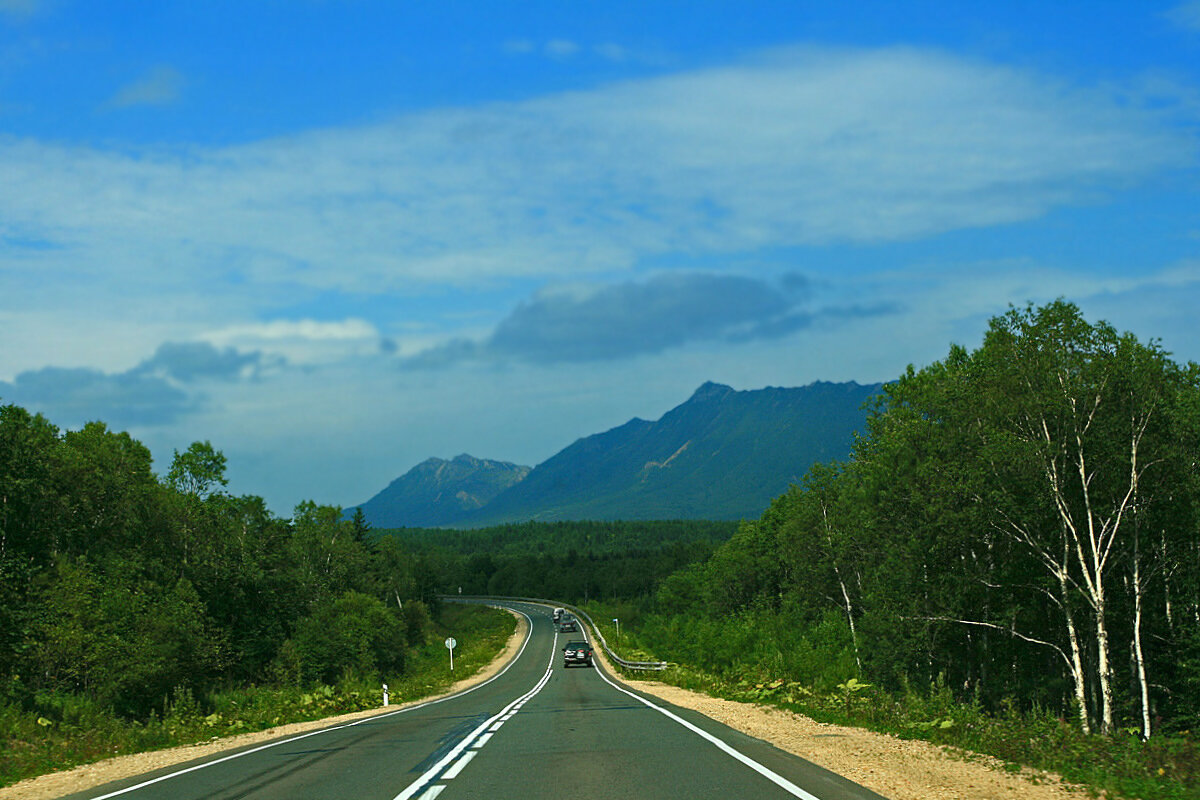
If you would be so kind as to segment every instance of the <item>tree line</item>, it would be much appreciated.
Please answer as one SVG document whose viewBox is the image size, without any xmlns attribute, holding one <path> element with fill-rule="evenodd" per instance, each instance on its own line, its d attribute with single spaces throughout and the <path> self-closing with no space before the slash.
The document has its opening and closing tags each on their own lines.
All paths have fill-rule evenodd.
<svg viewBox="0 0 1200 800">
<path fill-rule="evenodd" d="M 232 497 L 225 490 L 225 457 L 205 441 L 176 454 L 165 477 L 155 475 L 149 450 L 133 438 L 94 421 L 75 431 L 61 431 L 46 419 L 14 405 L 0 406 L 0 704 L 27 709 L 42 707 L 54 696 L 77 696 L 119 715 L 135 719 L 162 712 L 176 697 L 201 697 L 213 687 L 260 685 L 301 686 L 335 682 L 344 676 L 403 675 L 406 653 L 429 635 L 437 609 L 437 589 L 430 565 L 391 537 L 373 538 L 360 517 L 344 521 L 339 509 L 305 501 L 288 520 L 272 515 L 258 496 Z"/>
<path fill-rule="evenodd" d="M 595 600 L 651 598 L 664 577 L 693 563 L 704 561 L 737 530 L 737 523 L 725 521 L 673 520 L 665 521 L 577 521 L 513 523 L 475 530 L 407 529 L 383 531 L 403 540 L 406 547 L 436 564 L 441 588 L 448 594 L 541 597 L 579 603 Z"/>
<path fill-rule="evenodd" d="M 662 654 L 716 671 L 759 673 L 813 683 L 843 681 L 852 676 L 886 687 L 941 686 L 995 710 L 1008 705 L 1056 710 L 1084 730 L 1104 733 L 1196 730 L 1200 710 L 1200 366 L 1175 363 L 1160 345 L 1084 319 L 1076 305 L 1060 300 L 1042 307 L 1015 308 L 991 321 L 981 346 L 973 351 L 954 345 L 945 359 L 886 384 L 847 463 L 819 465 L 706 560 L 668 577 L 659 590 L 645 633 Z"/>
</svg>

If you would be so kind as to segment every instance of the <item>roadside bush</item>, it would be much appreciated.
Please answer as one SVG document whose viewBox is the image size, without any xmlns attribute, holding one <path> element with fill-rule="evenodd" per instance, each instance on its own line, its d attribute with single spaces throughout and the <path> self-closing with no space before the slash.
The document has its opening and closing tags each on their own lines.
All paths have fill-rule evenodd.
<svg viewBox="0 0 1200 800">
<path fill-rule="evenodd" d="M 400 674 L 404 672 L 407 641 L 404 622 L 379 600 L 351 590 L 333 600 L 320 603 L 309 616 L 301 621 L 293 638 L 295 657 L 298 661 L 302 683 L 306 685 L 315 683 L 334 684 L 344 676 L 373 677 L 381 673 Z"/>
</svg>

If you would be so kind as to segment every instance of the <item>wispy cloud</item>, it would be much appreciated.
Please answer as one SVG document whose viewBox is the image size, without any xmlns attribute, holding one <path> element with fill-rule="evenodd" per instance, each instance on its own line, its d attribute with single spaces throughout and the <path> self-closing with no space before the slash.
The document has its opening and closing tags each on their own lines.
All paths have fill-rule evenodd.
<svg viewBox="0 0 1200 800">
<path fill-rule="evenodd" d="M 47 367 L 39 370 L 23 372 L 11 383 L 0 382 L 0 397 L 9 402 L 44 413 L 59 424 L 72 426 L 95 420 L 102 420 L 116 427 L 169 424 L 199 407 L 197 402 L 185 392 L 163 378 L 134 371 L 117 374 L 107 374 L 95 369 Z"/>
<path fill-rule="evenodd" d="M 160 346 L 152 358 L 145 361 L 131 372 L 138 374 L 161 375 L 186 383 L 209 379 L 229 380 L 244 377 L 252 377 L 264 364 L 265 360 L 261 352 L 242 353 L 232 348 L 219 349 L 205 342 L 192 342 L 176 343 L 168 342 Z"/>
<path fill-rule="evenodd" d="M 623 62 L 629 58 L 629 53 L 628 49 L 616 43 L 606 42 L 592 47 L 593 51 L 602 57 L 610 61 L 617 62 Z"/>
<path fill-rule="evenodd" d="M 161 65 L 153 68 L 141 77 L 118 90 L 108 103 L 109 108 L 126 108 L 136 106 L 147 106 L 168 105 L 178 100 L 184 82 L 182 74 L 170 66 Z"/>
<path fill-rule="evenodd" d="M 509 55 L 522 55 L 534 52 L 535 46 L 531 40 L 527 39 L 511 39 L 504 42 L 502 46 L 502 50 Z"/>
<path fill-rule="evenodd" d="M 4 401 L 36 409 L 62 424 L 75 425 L 98 419 L 119 427 L 166 425 L 204 407 L 204 395 L 193 388 L 194 384 L 204 381 L 230 381 L 252 377 L 265 362 L 261 353 L 240 353 L 230 348 L 221 351 L 206 342 L 163 343 L 151 358 L 126 371 L 110 373 L 95 369 L 50 367 L 22 372 L 11 382 L 0 382 L 0 397 Z"/>
<path fill-rule="evenodd" d="M 0 254 L 11 265 L 0 315 L 50 281 L 69 286 L 116 287 L 114 299 L 152 286 L 157 296 L 208 300 L 179 306 L 206 310 L 183 337 L 245 352 L 261 351 L 304 365 L 386 351 L 390 342 L 368 322 L 348 333 L 299 322 L 241 325 L 234 321 L 271 315 L 251 305 L 289 292 L 400 293 L 531 280 L 561 284 L 643 272 L 695 256 L 744 258 L 772 248 L 908 240 L 950 231 L 1029 220 L 1068 204 L 1091 202 L 1164 169 L 1194 165 L 1194 140 L 1162 110 L 1170 95 L 1156 85 L 1154 103 L 1139 104 L 1136 91 L 1073 86 L 1044 75 L 921 50 L 831 51 L 803 49 L 776 52 L 731 66 L 685 72 L 519 102 L 412 114 L 379 124 L 319 131 L 238 146 L 121 152 L 0 138 L 0 218 L 6 223 Z M 533 301 L 504 336 L 513 337 L 556 307 Z M 622 292 L 651 291 L 652 285 L 629 283 Z M 227 305 L 236 310 L 217 322 L 212 312 Z"/>
<path fill-rule="evenodd" d="M 700 341 L 742 342 L 778 338 L 809 326 L 818 318 L 886 313 L 892 309 L 813 309 L 799 307 L 809 296 L 808 286 L 793 275 L 781 286 L 754 278 L 703 273 L 669 273 L 643 281 L 600 286 L 566 286 L 545 290 L 517 306 L 483 341 L 455 339 L 402 360 L 410 368 L 438 367 L 461 361 L 522 361 L 543 364 L 613 360 L 658 353 Z"/>
<path fill-rule="evenodd" d="M 376 355 L 391 350 L 392 344 L 370 323 L 357 319 L 326 321 L 303 319 L 299 320 L 277 320 L 269 322 L 235 325 L 205 333 L 202 338 L 212 345 L 260 354 L 298 366 L 308 366 Z"/>
<path fill-rule="evenodd" d="M 19 18 L 27 17 L 31 16 L 46 5 L 46 0 L 0 0 L 0 14 L 4 14 Z"/>
<path fill-rule="evenodd" d="M 1195 31 L 1200 31 L 1200 0 L 1189 0 L 1169 10 L 1166 15 L 1173 23 L 1183 28 Z"/>
<path fill-rule="evenodd" d="M 237 147 L 135 156 L 16 140 L 0 141 L 0 167 L 7 176 L 0 209 L 11 236 L 62 248 L 28 256 L 40 262 L 135 276 L 149 265 L 170 261 L 180 276 L 216 270 L 250 284 L 379 290 L 425 282 L 469 282 L 488 277 L 559 276 L 625 268 L 661 253 L 753 251 L 761 247 L 894 240 L 1029 219 L 1162 168 L 1191 163 L 1193 143 L 1157 114 L 1097 90 L 1070 87 L 1038 75 L 910 49 L 869 52 L 789 52 L 749 64 L 640 81 L 514 104 L 416 114 L 376 126 L 314 133 Z"/>
<path fill-rule="evenodd" d="M 545 53 L 553 58 L 568 58 L 573 56 L 580 52 L 581 48 L 579 44 L 571 40 L 559 39 L 552 39 L 545 44 Z"/>
</svg>

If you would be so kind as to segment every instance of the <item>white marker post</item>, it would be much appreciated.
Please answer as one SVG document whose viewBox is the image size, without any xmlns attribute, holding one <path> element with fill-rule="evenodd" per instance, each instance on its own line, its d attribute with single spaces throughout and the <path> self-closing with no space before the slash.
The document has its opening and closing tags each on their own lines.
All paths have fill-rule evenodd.
<svg viewBox="0 0 1200 800">
<path fill-rule="evenodd" d="M 450 654 L 450 668 L 453 672 L 453 651 L 456 646 L 457 642 L 453 637 L 450 637 L 445 640 L 445 645 L 448 649 Z"/>
<path fill-rule="evenodd" d="M 382 705 L 386 708 L 389 704 L 389 693 L 388 686 L 385 682 L 382 686 Z"/>
</svg>

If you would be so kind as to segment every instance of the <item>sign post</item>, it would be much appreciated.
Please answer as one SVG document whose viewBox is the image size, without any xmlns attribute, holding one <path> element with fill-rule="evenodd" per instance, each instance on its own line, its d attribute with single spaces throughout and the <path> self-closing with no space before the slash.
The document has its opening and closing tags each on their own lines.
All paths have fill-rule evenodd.
<svg viewBox="0 0 1200 800">
<path fill-rule="evenodd" d="M 452 637 L 448 637 L 445 641 L 445 646 L 448 648 L 450 656 L 450 668 L 453 672 L 453 651 L 457 644 L 456 640 Z"/>
</svg>

